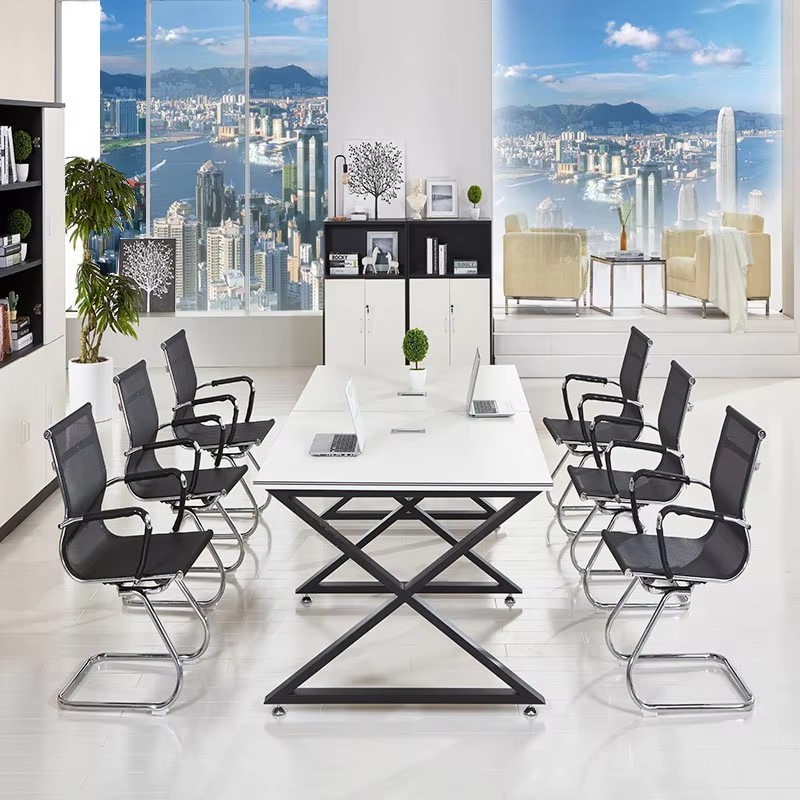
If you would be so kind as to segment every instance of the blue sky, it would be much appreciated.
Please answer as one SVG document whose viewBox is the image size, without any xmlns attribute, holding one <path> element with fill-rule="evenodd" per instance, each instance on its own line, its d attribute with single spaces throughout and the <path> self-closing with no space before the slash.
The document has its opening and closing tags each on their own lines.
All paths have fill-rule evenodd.
<svg viewBox="0 0 800 800">
<path fill-rule="evenodd" d="M 152 7 L 153 42 L 153 70 L 171 67 L 199 69 L 212 66 L 243 66 L 243 0 L 154 0 Z M 316 75 L 327 75 L 327 0 L 258 0 L 251 3 L 250 57 L 252 66 L 298 64 Z M 101 47 L 101 68 L 114 73 L 125 72 L 144 73 L 145 0 L 102 0 Z"/>
<path fill-rule="evenodd" d="M 636 101 L 657 112 L 693 107 L 714 108 L 729 105 L 745 111 L 780 112 L 780 0 L 494 0 L 494 106 Z"/>
</svg>

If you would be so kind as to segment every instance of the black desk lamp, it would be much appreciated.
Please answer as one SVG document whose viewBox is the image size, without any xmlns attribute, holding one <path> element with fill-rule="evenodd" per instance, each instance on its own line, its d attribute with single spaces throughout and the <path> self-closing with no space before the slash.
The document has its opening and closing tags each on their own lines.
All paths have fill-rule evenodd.
<svg viewBox="0 0 800 800">
<path fill-rule="evenodd" d="M 343 154 L 335 155 L 334 162 L 334 184 L 333 189 L 334 193 L 333 202 L 334 212 L 331 219 L 334 221 L 347 221 L 347 216 L 337 216 L 337 193 L 338 195 L 336 177 L 338 160 L 342 158 L 343 164 L 341 182 L 343 186 L 349 184 L 349 179 L 348 166 L 346 158 Z"/>
</svg>

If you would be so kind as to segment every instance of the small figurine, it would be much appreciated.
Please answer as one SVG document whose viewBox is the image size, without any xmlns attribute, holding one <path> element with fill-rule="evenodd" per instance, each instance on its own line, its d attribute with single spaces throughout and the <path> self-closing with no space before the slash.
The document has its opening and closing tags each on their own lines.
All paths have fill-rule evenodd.
<svg viewBox="0 0 800 800">
<path fill-rule="evenodd" d="M 399 262 L 390 255 L 388 259 L 388 269 L 387 274 L 392 275 L 399 275 Z"/>
</svg>

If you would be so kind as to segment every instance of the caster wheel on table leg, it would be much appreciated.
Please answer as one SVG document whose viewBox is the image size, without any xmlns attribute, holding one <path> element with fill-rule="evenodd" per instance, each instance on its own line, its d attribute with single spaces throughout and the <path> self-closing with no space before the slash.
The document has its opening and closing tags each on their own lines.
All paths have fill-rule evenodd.
<svg viewBox="0 0 800 800">
<path fill-rule="evenodd" d="M 312 597 L 308 595 L 304 595 L 301 599 L 301 604 L 306 607 L 310 606 L 311 605 L 313 601 Z"/>
<path fill-rule="evenodd" d="M 277 718 L 284 717 L 287 713 L 285 707 L 278 705 L 280 706 L 275 706 L 272 710 L 272 715 Z"/>
<path fill-rule="evenodd" d="M 529 718 L 533 718 L 537 717 L 538 713 L 534 706 L 529 706 L 524 709 L 524 715 Z"/>
<path fill-rule="evenodd" d="M 512 607 L 514 606 L 516 602 L 515 598 L 511 595 L 509 595 L 505 598 L 504 602 L 508 607 Z"/>
</svg>

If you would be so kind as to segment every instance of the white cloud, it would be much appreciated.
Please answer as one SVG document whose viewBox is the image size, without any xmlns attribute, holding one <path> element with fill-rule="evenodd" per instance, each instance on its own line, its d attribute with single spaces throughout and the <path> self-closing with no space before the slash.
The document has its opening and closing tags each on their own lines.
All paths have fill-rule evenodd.
<svg viewBox="0 0 800 800">
<path fill-rule="evenodd" d="M 539 83 L 547 85 L 561 82 L 555 75 L 550 74 L 542 76 L 538 79 Z"/>
<path fill-rule="evenodd" d="M 495 77 L 501 77 L 508 80 L 515 80 L 525 78 L 536 78 L 536 74 L 533 72 L 534 68 L 523 62 L 521 63 L 507 66 L 503 65 L 497 65 L 495 72 Z"/>
<path fill-rule="evenodd" d="M 118 22 L 113 14 L 108 14 L 101 6 L 100 13 L 101 30 L 106 31 L 120 31 L 124 26 Z"/>
<path fill-rule="evenodd" d="M 741 48 L 735 47 L 720 48 L 710 42 L 707 46 L 697 51 L 692 54 L 692 63 L 698 66 L 724 66 L 737 67 L 749 64 L 745 51 Z"/>
<path fill-rule="evenodd" d="M 322 0 L 267 0 L 266 5 L 268 9 L 277 11 L 290 10 L 298 11 L 307 14 L 318 11 L 322 5 Z"/>
<path fill-rule="evenodd" d="M 216 44 L 217 40 L 211 36 L 210 38 L 206 38 L 198 40 L 197 44 L 201 46 L 206 47 L 211 45 Z"/>
<path fill-rule="evenodd" d="M 200 41 L 197 37 L 192 35 L 192 31 L 187 26 L 181 26 L 173 28 L 165 28 L 158 26 L 152 35 L 152 42 L 180 43 L 193 42 L 197 43 Z M 128 39 L 130 43 L 140 43 L 146 40 L 145 34 Z"/>
<path fill-rule="evenodd" d="M 250 38 L 249 50 L 252 63 L 270 66 L 284 66 L 288 64 L 295 64 L 304 68 L 316 75 L 327 75 L 327 54 L 328 42 L 327 37 L 277 35 L 257 35 Z M 244 42 L 242 37 L 218 41 L 206 48 L 217 55 L 221 65 L 241 66 L 244 50 Z"/>
<path fill-rule="evenodd" d="M 293 24 L 296 29 L 302 33 L 308 33 L 313 27 L 326 21 L 327 17 L 323 14 L 311 14 L 298 17 L 293 20 Z"/>
<path fill-rule="evenodd" d="M 618 28 L 613 20 L 606 25 L 607 38 L 604 44 L 617 47 L 629 46 L 647 50 L 654 50 L 658 48 L 661 42 L 660 36 L 654 30 L 639 28 L 627 22 Z"/>
<path fill-rule="evenodd" d="M 682 28 L 667 31 L 666 38 L 668 48 L 675 50 L 688 52 L 696 50 L 700 48 L 700 43 L 694 37 L 690 31 Z"/>
<path fill-rule="evenodd" d="M 585 73 L 565 77 L 545 84 L 556 92 L 568 94 L 571 102 L 597 102 L 597 97 L 603 97 L 608 102 L 634 101 L 652 105 L 651 94 L 659 96 L 665 91 L 656 87 L 662 84 L 674 80 L 677 76 L 673 74 L 660 75 L 646 72 L 613 72 L 609 73 Z"/>
<path fill-rule="evenodd" d="M 142 74 L 145 69 L 145 64 L 143 55 L 123 54 L 106 54 L 101 56 L 101 62 L 100 66 L 102 70 L 113 73 L 129 73 Z"/>
<path fill-rule="evenodd" d="M 633 56 L 632 61 L 636 67 L 643 71 L 649 71 L 651 67 L 651 60 L 646 55 L 642 54 L 638 54 Z"/>
<path fill-rule="evenodd" d="M 739 7 L 757 5 L 760 0 L 722 0 L 724 1 L 714 6 L 708 6 L 697 10 L 696 14 L 714 14 L 730 10 Z"/>
</svg>

